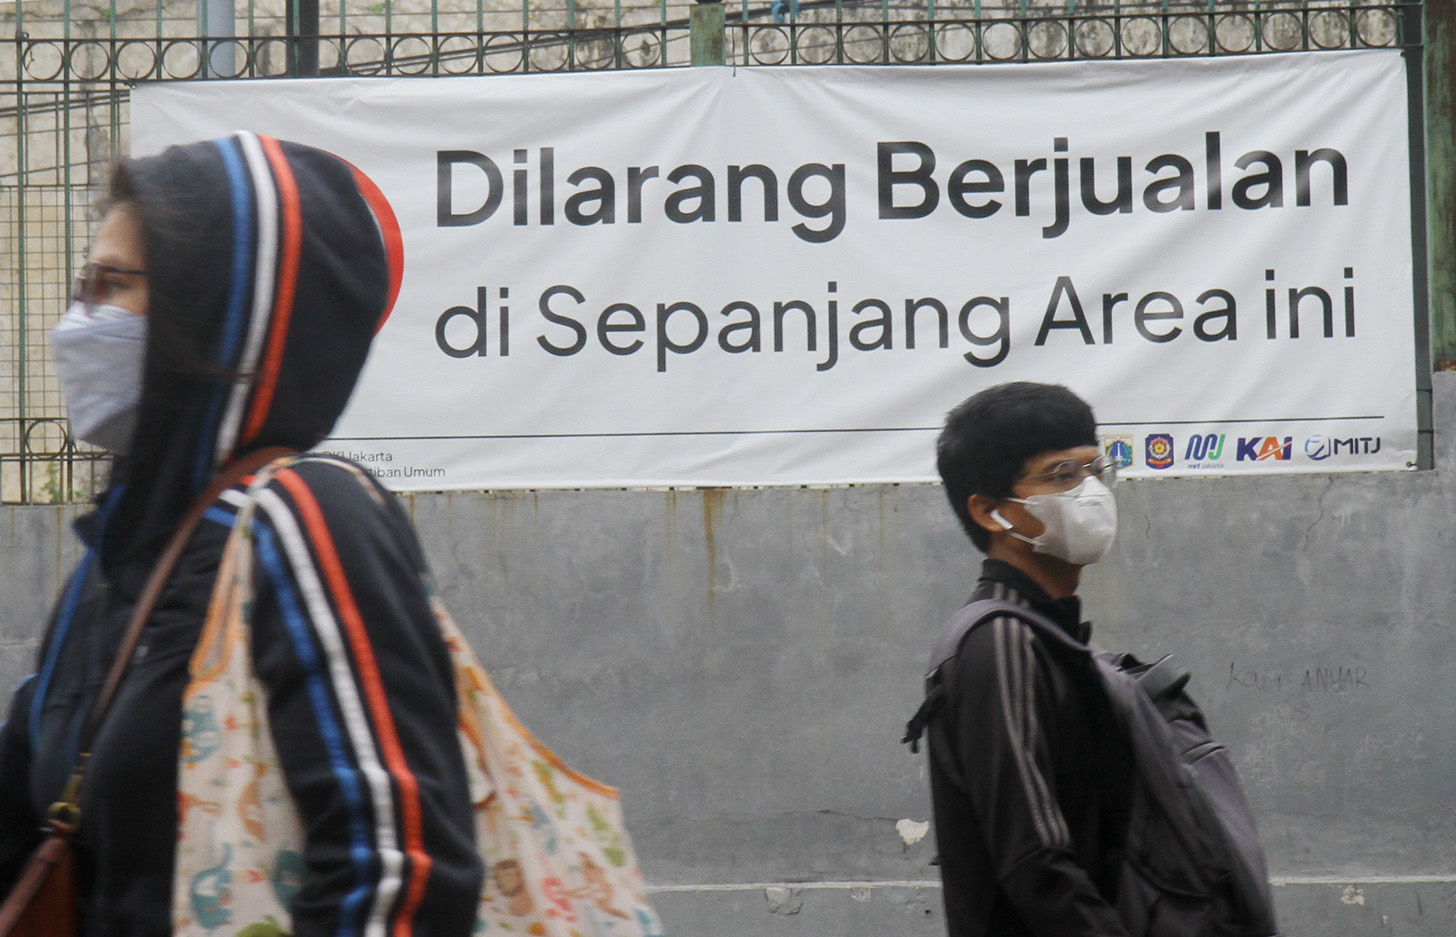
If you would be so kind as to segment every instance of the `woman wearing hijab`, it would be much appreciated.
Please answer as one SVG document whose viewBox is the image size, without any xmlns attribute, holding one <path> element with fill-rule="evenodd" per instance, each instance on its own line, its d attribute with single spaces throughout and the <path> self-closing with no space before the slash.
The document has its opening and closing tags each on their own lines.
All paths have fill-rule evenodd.
<svg viewBox="0 0 1456 937">
<path fill-rule="evenodd" d="M 258 921 L 235 919 L 232 908 L 254 889 L 268 892 L 287 920 L 266 919 L 275 931 L 299 936 L 470 935 L 483 872 L 474 841 L 470 785 L 456 732 L 456 700 L 449 656 L 428 603 L 424 561 L 411 526 L 395 502 L 348 462 L 308 457 L 273 465 L 245 497 L 247 478 L 211 506 L 186 545 L 143 628 L 123 679 L 87 749 L 75 847 L 80 934 L 157 937 L 183 931 L 232 935 Z M 124 163 L 74 301 L 52 338 L 74 433 L 118 454 L 107 491 L 75 527 L 87 550 L 52 613 L 35 673 L 16 692 L 0 736 L 0 896 L 10 889 L 77 767 L 87 716 L 152 568 L 192 503 L 235 460 L 274 446 L 304 452 L 326 437 L 346 404 L 389 300 L 390 274 L 380 228 L 347 163 L 319 150 L 245 133 Z M 247 790 L 182 791 L 178 778 L 240 729 L 216 694 L 198 693 L 200 645 L 229 532 L 244 504 L 251 504 L 251 603 L 244 608 L 252 674 L 266 699 L 258 725 L 276 748 L 277 778 L 260 762 Z M 298 848 L 265 851 L 242 845 L 244 833 L 267 840 L 264 818 L 280 799 L 297 818 Z M 204 855 L 203 870 L 180 876 L 178 854 Z"/>
</svg>

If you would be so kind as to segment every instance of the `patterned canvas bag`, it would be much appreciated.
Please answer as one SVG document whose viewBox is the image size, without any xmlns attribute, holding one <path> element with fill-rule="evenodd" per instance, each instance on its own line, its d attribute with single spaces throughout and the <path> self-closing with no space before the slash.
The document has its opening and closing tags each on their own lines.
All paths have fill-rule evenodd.
<svg viewBox="0 0 1456 937">
<path fill-rule="evenodd" d="M 174 934 L 183 937 L 276 937 L 290 932 L 289 904 L 307 873 L 302 856 L 303 830 L 284 783 L 268 726 L 264 691 L 252 673 L 248 623 L 252 594 L 254 498 L 250 495 L 241 505 L 223 555 L 203 634 L 191 662 L 191 678 L 183 697 L 183 733 L 179 762 L 179 836 L 173 894 Z M 477 844 L 488 871 L 474 933 L 539 937 L 662 937 L 662 929 L 645 896 L 645 887 L 623 822 L 616 790 L 571 770 L 516 719 L 428 583 L 430 601 L 452 659 L 459 700 L 459 733 L 475 807 Z M 275 463 L 259 475 L 253 490 L 258 490 L 283 463 Z M 358 472 L 353 466 L 331 461 L 342 470 Z"/>
</svg>

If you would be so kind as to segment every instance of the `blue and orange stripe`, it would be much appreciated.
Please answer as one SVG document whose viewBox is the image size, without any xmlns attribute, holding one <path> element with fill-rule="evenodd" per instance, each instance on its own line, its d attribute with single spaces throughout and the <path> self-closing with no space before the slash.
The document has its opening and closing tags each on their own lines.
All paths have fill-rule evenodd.
<svg viewBox="0 0 1456 937">
<path fill-rule="evenodd" d="M 220 366 L 228 370 L 236 369 L 248 323 L 248 300 L 254 249 L 254 196 L 245 161 L 235 138 L 213 140 L 220 153 L 228 180 L 232 219 L 232 247 L 228 291 L 218 357 Z M 226 384 L 220 384 L 214 391 L 206 412 L 193 474 L 194 487 L 200 490 L 212 476 L 216 457 L 216 439 L 230 390 Z"/>
<path fill-rule="evenodd" d="M 409 883 L 394 919 L 393 933 L 398 937 L 405 937 L 412 932 L 413 917 L 423 897 L 432 863 L 423 842 L 423 815 L 417 779 L 409 767 L 388 703 L 387 695 L 369 636 L 322 512 L 312 493 L 299 475 L 291 469 L 284 469 L 274 477 L 288 493 L 303 523 L 334 607 L 344 627 L 385 764 L 397 791 L 404 836 L 403 850 L 410 860 Z"/>
<path fill-rule="evenodd" d="M 341 902 L 339 937 L 355 937 L 359 931 L 359 919 L 373 892 L 371 858 L 373 854 L 368 805 L 359 771 L 352 759 L 346 730 L 341 724 L 335 709 L 325 662 L 313 635 L 310 619 L 303 607 L 274 533 L 266 523 L 254 524 L 257 554 L 277 596 L 281 618 L 290 638 L 304 675 L 305 689 L 333 776 L 338 784 L 347 817 L 349 853 L 355 884 Z"/>
</svg>

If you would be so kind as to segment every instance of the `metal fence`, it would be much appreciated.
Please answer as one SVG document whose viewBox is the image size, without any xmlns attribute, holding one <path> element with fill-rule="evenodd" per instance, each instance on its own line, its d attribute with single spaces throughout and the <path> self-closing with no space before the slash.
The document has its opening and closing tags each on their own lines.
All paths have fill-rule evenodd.
<svg viewBox="0 0 1456 937">
<path fill-rule="evenodd" d="M 71 439 L 50 366 L 45 331 L 62 310 L 94 219 L 91 205 L 114 157 L 127 151 L 129 91 L 137 82 L 353 76 L 433 77 L 684 66 L 694 61 L 693 3 L 578 0 L 504 5 L 496 0 L 334 0 L 250 0 L 242 10 L 230 0 L 82 4 L 70 0 L 0 0 L 0 83 L 5 87 L 0 103 L 0 501 L 29 503 L 83 500 L 105 478 L 105 456 Z M 958 64 L 1245 54 L 1419 46 L 1422 0 L 1204 0 L 1140 2 L 1109 0 L 864 0 L 741 0 L 723 7 L 723 61 L 733 65 Z"/>
</svg>

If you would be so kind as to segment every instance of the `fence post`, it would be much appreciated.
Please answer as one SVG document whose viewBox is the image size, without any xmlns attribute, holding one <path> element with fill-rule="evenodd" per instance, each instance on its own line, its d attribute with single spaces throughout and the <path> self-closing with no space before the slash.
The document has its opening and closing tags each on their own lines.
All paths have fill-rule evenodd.
<svg viewBox="0 0 1456 937">
<path fill-rule="evenodd" d="M 690 12 L 690 64 L 694 66 L 725 65 L 725 8 L 721 0 L 697 0 Z"/>
<path fill-rule="evenodd" d="M 319 0 L 285 0 L 286 36 L 289 62 L 288 77 L 319 77 Z"/>
<path fill-rule="evenodd" d="M 1428 259 L 1431 357 L 1435 370 L 1456 370 L 1456 5 L 1446 0 L 1426 0 L 1424 10 L 1425 164 L 1426 170 Z"/>
</svg>

